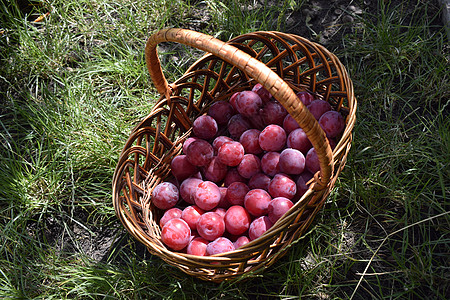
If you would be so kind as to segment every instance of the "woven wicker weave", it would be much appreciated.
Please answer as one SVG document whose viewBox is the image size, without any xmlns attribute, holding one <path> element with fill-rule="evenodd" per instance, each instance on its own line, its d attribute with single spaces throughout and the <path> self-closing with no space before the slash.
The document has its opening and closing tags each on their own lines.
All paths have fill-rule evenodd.
<svg viewBox="0 0 450 300">
<path fill-rule="evenodd" d="M 201 279 L 219 282 L 247 274 L 260 272 L 275 262 L 291 244 L 305 232 L 323 205 L 345 163 L 351 144 L 356 108 L 356 101 L 351 80 L 344 67 L 336 57 L 322 46 L 295 35 L 276 32 L 257 32 L 241 35 L 226 43 L 207 35 L 185 29 L 165 29 L 149 37 L 145 51 L 147 66 L 154 84 L 162 96 L 151 112 L 132 132 L 121 153 L 113 178 L 113 203 L 118 217 L 128 231 L 154 254 L 185 272 Z M 308 190 L 283 217 L 262 236 L 235 251 L 208 257 L 195 256 L 171 251 L 160 240 L 161 229 L 158 225 L 161 212 L 152 205 L 150 194 L 154 187 L 171 176 L 170 163 L 173 157 L 180 154 L 183 142 L 190 135 L 193 120 L 206 112 L 209 106 L 216 101 L 228 100 L 235 92 L 252 88 L 257 83 L 261 83 L 286 109 L 296 120 L 305 132 L 318 153 L 321 169 L 314 177 Z M 314 118 L 294 93 L 305 90 L 329 102 L 334 110 L 340 111 L 346 120 L 346 127 L 336 146 L 332 152 L 324 133 Z M 172 84 L 168 84 L 163 74 L 156 49 L 160 42 L 176 42 L 197 48 L 207 53 L 190 67 L 183 76 Z"/>
</svg>

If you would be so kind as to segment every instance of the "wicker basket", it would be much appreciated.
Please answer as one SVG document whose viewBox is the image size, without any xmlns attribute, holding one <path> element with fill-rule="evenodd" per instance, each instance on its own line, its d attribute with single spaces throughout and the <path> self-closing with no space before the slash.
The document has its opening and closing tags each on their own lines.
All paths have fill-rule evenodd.
<svg viewBox="0 0 450 300">
<path fill-rule="evenodd" d="M 151 253 L 189 274 L 202 279 L 217 282 L 259 272 L 273 264 L 285 251 L 296 240 L 305 232 L 323 205 L 345 163 L 351 144 L 352 136 L 351 132 L 355 121 L 356 102 L 351 79 L 337 57 L 321 46 L 296 35 L 277 32 L 257 32 L 241 35 L 226 43 L 207 35 L 185 29 L 165 29 L 154 34 L 148 40 L 145 53 L 148 70 L 157 89 L 162 96 L 151 112 L 131 133 L 121 153 L 113 178 L 113 203 L 117 216 L 129 232 L 149 249 Z M 235 251 L 208 257 L 195 256 L 171 251 L 160 240 L 161 229 L 158 224 L 161 212 L 152 205 L 150 193 L 155 186 L 170 177 L 170 163 L 172 158 L 181 153 L 183 141 L 190 135 L 193 121 L 196 117 L 205 113 L 210 105 L 216 101 L 228 100 L 233 93 L 250 88 L 260 82 L 286 109 L 297 121 L 305 132 L 318 153 L 321 169 L 314 176 L 309 189 L 282 218 L 278 221 L 263 235 Z M 304 89 L 329 102 L 334 110 L 340 111 L 346 118 L 346 127 L 336 146 L 332 151 L 324 133 L 314 118 L 299 100 L 295 93 Z M 190 67 L 182 77 L 169 86 L 162 72 L 156 49 L 157 44 L 163 42 L 177 42 L 208 52 Z"/>
</svg>

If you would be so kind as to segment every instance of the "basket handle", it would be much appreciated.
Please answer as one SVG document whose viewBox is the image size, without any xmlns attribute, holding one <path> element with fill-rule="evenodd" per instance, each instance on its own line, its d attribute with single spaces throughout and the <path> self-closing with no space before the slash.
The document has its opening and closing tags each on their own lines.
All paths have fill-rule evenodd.
<svg viewBox="0 0 450 300">
<path fill-rule="evenodd" d="M 332 156 L 332 151 L 325 134 L 315 118 L 298 98 L 289 85 L 267 66 L 261 62 L 235 47 L 211 36 L 194 31 L 176 28 L 170 28 L 161 30 L 150 36 L 146 45 L 145 52 L 146 64 L 152 80 L 159 93 L 165 95 L 166 99 L 170 99 L 172 91 L 163 73 L 157 51 L 157 45 L 162 42 L 175 42 L 196 48 L 203 51 L 208 52 L 233 65 L 240 69 L 261 84 L 271 93 L 274 98 L 280 102 L 298 123 L 308 137 L 313 146 L 316 150 L 320 164 L 320 177 L 316 177 L 315 183 L 312 189 L 319 190 L 324 189 L 330 181 L 333 171 L 334 166 Z"/>
</svg>

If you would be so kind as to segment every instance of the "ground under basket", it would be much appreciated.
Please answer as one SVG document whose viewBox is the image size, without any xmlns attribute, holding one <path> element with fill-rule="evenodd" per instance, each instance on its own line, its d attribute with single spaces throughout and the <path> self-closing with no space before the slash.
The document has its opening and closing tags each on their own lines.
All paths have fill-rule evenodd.
<svg viewBox="0 0 450 300">
<path fill-rule="evenodd" d="M 323 205 L 345 163 L 350 148 L 355 117 L 356 105 L 352 82 L 346 70 L 337 57 L 322 46 L 292 34 L 262 31 L 241 35 L 225 43 L 208 35 L 184 29 L 165 29 L 154 34 L 148 40 L 145 53 L 148 70 L 157 89 L 162 96 L 150 113 L 131 133 L 121 153 L 113 178 L 113 204 L 118 217 L 129 233 L 146 246 L 150 252 L 183 271 L 200 279 L 218 282 L 260 272 L 274 263 L 307 229 Z M 236 92 L 250 89 L 257 83 L 261 83 L 286 109 L 296 120 L 305 132 L 318 153 L 321 168 L 314 177 L 308 190 L 283 217 L 262 236 L 235 251 L 208 257 L 195 256 L 172 251 L 163 244 L 160 238 L 161 230 L 158 224 L 161 212 L 152 205 L 151 192 L 156 185 L 171 178 L 170 163 L 173 157 L 180 154 L 183 142 L 191 133 L 192 123 L 195 118 L 207 112 L 209 106 L 216 101 L 227 100 Z M 160 42 L 175 42 L 201 49 L 207 53 L 192 65 L 181 78 L 169 85 L 164 77 L 156 49 Z M 298 98 L 295 93 L 305 90 L 330 103 L 333 109 L 339 111 L 345 116 L 346 128 L 332 151 L 323 130 Z"/>
</svg>

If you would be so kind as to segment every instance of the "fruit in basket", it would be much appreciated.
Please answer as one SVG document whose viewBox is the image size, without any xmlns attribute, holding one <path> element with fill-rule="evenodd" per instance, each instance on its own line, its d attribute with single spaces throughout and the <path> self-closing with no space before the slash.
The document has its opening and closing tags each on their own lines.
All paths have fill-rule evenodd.
<svg viewBox="0 0 450 300">
<path fill-rule="evenodd" d="M 203 115 L 199 117 L 193 122 L 193 132 L 196 137 L 203 139 L 208 140 L 212 138 L 216 135 L 218 131 L 218 127 L 217 123 L 214 118 L 208 115 Z"/>
<path fill-rule="evenodd" d="M 318 156 L 316 150 L 313 148 L 311 148 L 308 152 L 305 158 L 305 164 L 307 169 L 310 173 L 314 174 L 320 170 L 320 164 Z"/>
<path fill-rule="evenodd" d="M 214 103 L 210 106 L 210 107 L 208 111 L 208 115 L 212 117 L 217 123 L 219 125 L 227 124 L 231 117 L 235 114 L 235 110 L 234 109 L 230 103 L 226 101 L 219 101 Z"/>
<path fill-rule="evenodd" d="M 244 206 L 245 208 L 252 216 L 257 217 L 262 216 L 267 214 L 268 205 L 272 199 L 268 192 L 264 190 L 260 189 L 253 189 L 248 192 L 245 197 L 244 202 Z"/>
<path fill-rule="evenodd" d="M 236 168 L 229 168 L 228 171 L 227 175 L 225 177 L 224 181 L 224 185 L 225 187 L 229 187 L 233 182 L 246 182 L 246 179 L 240 175 Z"/>
<path fill-rule="evenodd" d="M 244 148 L 239 142 L 233 141 L 229 141 L 231 142 L 226 142 L 223 144 L 221 146 L 218 150 L 217 156 L 219 161 L 223 164 L 227 166 L 233 167 L 238 166 L 241 162 L 243 158 L 245 153 Z"/>
<path fill-rule="evenodd" d="M 213 241 L 208 244 L 206 248 L 206 255 L 213 255 L 228 252 L 235 250 L 235 248 L 233 244 L 228 238 L 224 237 L 219 237 Z"/>
<path fill-rule="evenodd" d="M 234 182 L 228 186 L 227 191 L 227 195 L 226 195 L 228 202 L 232 205 L 239 205 L 243 206 L 245 197 L 248 192 L 250 190 L 246 183 L 240 182 Z"/>
<path fill-rule="evenodd" d="M 180 197 L 185 201 L 188 203 L 192 204 L 195 202 L 194 199 L 194 194 L 199 184 L 203 182 L 203 180 L 196 178 L 191 177 L 185 180 L 181 183 L 179 193 L 180 191 Z"/>
<path fill-rule="evenodd" d="M 172 173 L 176 178 L 178 181 L 182 181 L 187 178 L 192 176 L 198 172 L 198 167 L 190 163 L 186 155 L 179 155 L 175 157 L 174 157 L 171 162 L 171 167 Z"/>
<path fill-rule="evenodd" d="M 181 250 L 186 247 L 189 243 L 191 238 L 191 231 L 188 224 L 183 220 L 179 218 L 175 218 L 168 221 L 163 227 L 161 233 L 161 238 L 164 244 L 170 248 L 174 250 Z"/>
<path fill-rule="evenodd" d="M 178 208 L 174 207 L 165 211 L 163 215 L 160 220 L 159 224 L 161 228 L 171 219 L 177 218 L 181 218 L 182 212 L 182 210 Z"/>
<path fill-rule="evenodd" d="M 218 158 L 217 157 L 213 157 L 209 164 L 203 168 L 203 172 L 204 176 L 205 179 L 217 183 L 221 181 L 225 178 L 227 171 L 227 166 L 220 162 Z"/>
<path fill-rule="evenodd" d="M 190 137 L 186 139 L 183 144 L 182 149 L 184 154 L 187 154 L 187 150 L 190 144 L 195 141 L 199 139 L 196 137 Z"/>
<path fill-rule="evenodd" d="M 205 211 L 195 205 L 190 205 L 183 209 L 182 213 L 181 214 L 181 219 L 182 219 L 188 224 L 192 231 L 197 229 L 197 223 L 200 217 L 204 212 Z"/>
<path fill-rule="evenodd" d="M 329 138 L 334 138 L 341 134 L 343 130 L 345 127 L 345 121 L 341 114 L 339 112 L 335 111 L 327 111 L 321 116 L 319 120 L 319 124 L 323 130 Z"/>
<path fill-rule="evenodd" d="M 200 236 L 209 241 L 212 241 L 219 237 L 223 235 L 225 231 L 225 223 L 223 218 L 218 214 L 214 212 L 206 212 L 201 215 L 197 223 L 197 231 Z"/>
<path fill-rule="evenodd" d="M 236 100 L 238 96 L 240 93 L 241 92 L 237 92 L 235 93 L 230 97 L 229 102 L 231 106 L 232 106 L 236 113 L 238 111 L 237 108 L 236 104 Z"/>
<path fill-rule="evenodd" d="M 195 255 L 200 256 L 205 256 L 206 254 L 206 248 L 209 242 L 205 239 L 201 237 L 195 237 L 188 245 L 186 251 L 187 254 Z"/>
<path fill-rule="evenodd" d="M 331 110 L 331 105 L 326 101 L 319 99 L 315 99 L 317 100 L 312 101 L 307 107 L 316 120 L 319 120 L 322 115 L 326 112 Z"/>
<path fill-rule="evenodd" d="M 177 203 L 179 199 L 179 191 L 177 187 L 173 183 L 167 182 L 162 182 L 156 186 L 153 190 L 151 194 L 153 203 L 157 208 L 165 210 L 174 207 Z"/>
<path fill-rule="evenodd" d="M 267 102 L 264 106 L 260 111 L 261 116 L 265 126 L 273 124 L 278 125 L 282 127 L 285 116 L 288 114 L 286 110 L 279 102 L 275 100 L 270 100 L 272 101 Z"/>
<path fill-rule="evenodd" d="M 249 179 L 254 175 L 260 172 L 261 170 L 261 164 L 260 160 L 257 155 L 251 154 L 245 154 L 241 161 L 237 167 L 238 173 L 243 177 L 247 179 Z"/>
<path fill-rule="evenodd" d="M 277 173 L 273 178 L 269 186 L 269 191 L 270 195 L 274 198 L 279 197 L 284 197 L 290 199 L 291 199 L 295 196 L 297 191 L 296 188 L 296 184 L 290 177 L 285 174 L 281 173 Z"/>
<path fill-rule="evenodd" d="M 227 209 L 224 217 L 225 227 L 227 232 L 233 235 L 240 235 L 247 231 L 249 227 L 251 221 L 251 217 L 247 210 L 243 207 L 239 205 L 234 205 Z"/>
<path fill-rule="evenodd" d="M 250 240 L 254 240 L 259 237 L 265 232 L 273 225 L 271 221 L 269 220 L 268 216 L 261 216 L 252 221 L 252 222 L 249 227 L 249 236 Z"/>
<path fill-rule="evenodd" d="M 281 152 L 279 160 L 279 168 L 281 172 L 288 174 L 297 175 L 302 173 L 305 167 L 305 158 L 303 154 L 299 150 L 290 148 L 286 148 Z"/>
<path fill-rule="evenodd" d="M 272 97 L 272 96 L 269 91 L 262 86 L 262 84 L 258 83 L 252 88 L 252 91 L 258 94 L 263 102 L 264 103 L 268 102 Z"/>
<path fill-rule="evenodd" d="M 226 187 L 219 187 L 220 195 L 221 193 L 221 198 L 217 207 L 220 208 L 228 208 L 230 205 L 229 200 L 228 202 L 227 196 L 226 198 L 228 188 Z"/>
<path fill-rule="evenodd" d="M 249 129 L 242 133 L 239 140 L 244 149 L 245 153 L 249 154 L 253 154 L 257 155 L 263 152 L 259 144 L 259 135 L 262 132 L 256 129 Z"/>
<path fill-rule="evenodd" d="M 190 163 L 196 166 L 206 166 L 212 159 L 214 155 L 214 151 L 212 145 L 210 144 L 206 141 L 201 139 L 198 139 L 192 142 L 191 142 L 187 149 L 187 151 L 186 156 Z"/>
<path fill-rule="evenodd" d="M 217 155 L 218 151 L 223 144 L 227 142 L 231 142 L 234 140 L 230 138 L 231 137 L 221 135 L 215 138 L 212 144 L 215 155 Z"/>
<path fill-rule="evenodd" d="M 300 128 L 300 127 L 296 120 L 289 114 L 287 114 L 284 119 L 283 122 L 283 127 L 285 130 L 287 134 L 288 134 L 295 130 L 296 129 Z"/>
<path fill-rule="evenodd" d="M 278 197 L 273 199 L 272 200 L 268 205 L 268 217 L 271 222 L 274 223 L 279 219 L 294 205 L 292 201 L 286 198 L 282 197 Z"/>
<path fill-rule="evenodd" d="M 196 205 L 200 208 L 204 210 L 210 210 L 218 206 L 221 198 L 221 194 L 218 186 L 214 182 L 208 181 L 204 181 L 198 185 L 195 191 L 194 196 L 194 201 Z"/>
<path fill-rule="evenodd" d="M 305 170 L 302 174 L 299 175 L 296 181 L 297 191 L 296 197 L 299 199 L 309 188 L 310 187 L 306 184 L 313 176 L 309 171 Z"/>
<path fill-rule="evenodd" d="M 250 189 L 264 189 L 262 190 L 268 191 L 268 189 L 271 179 L 270 177 L 263 173 L 257 173 L 250 178 L 248 182 L 248 185 Z"/>
<path fill-rule="evenodd" d="M 337 145 L 337 142 L 335 138 L 332 138 L 328 137 L 328 141 L 332 150 L 334 150 Z"/>
<path fill-rule="evenodd" d="M 224 218 L 227 210 L 225 208 L 217 207 L 213 209 L 212 212 L 216 213 L 223 218 Z"/>
<path fill-rule="evenodd" d="M 247 118 L 240 114 L 236 114 L 230 118 L 227 128 L 229 133 L 231 137 L 238 140 L 242 134 L 244 132 L 247 130 L 252 128 L 251 124 Z"/>
<path fill-rule="evenodd" d="M 278 151 L 282 150 L 285 146 L 286 140 L 286 133 L 281 126 L 272 124 L 264 128 L 259 137 L 259 143 L 261 148 L 266 151 Z"/>
<path fill-rule="evenodd" d="M 304 154 L 306 154 L 312 146 L 312 145 L 303 129 L 299 128 L 296 129 L 289 133 L 287 140 L 287 147 L 296 149 L 300 151 Z"/>
<path fill-rule="evenodd" d="M 242 115 L 250 118 L 256 116 L 259 112 L 259 111 L 262 106 L 262 101 L 260 97 L 257 93 L 252 91 L 244 90 L 239 93 L 236 99 L 236 100 L 235 104 L 238 112 Z"/>
<path fill-rule="evenodd" d="M 264 173 L 272 177 L 279 173 L 279 163 L 280 153 L 272 151 L 273 152 L 268 152 L 262 157 L 261 162 L 261 168 Z"/>
<path fill-rule="evenodd" d="M 237 238 L 233 244 L 235 248 L 236 249 L 237 249 L 246 244 L 249 243 L 250 240 L 249 239 L 247 236 L 241 236 Z"/>
<path fill-rule="evenodd" d="M 311 102 L 315 100 L 315 98 L 312 94 L 305 91 L 301 91 L 296 94 L 300 101 L 306 106 L 307 106 L 312 103 Z"/>
</svg>

